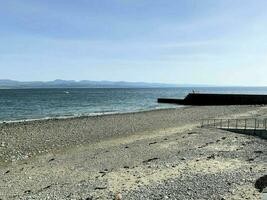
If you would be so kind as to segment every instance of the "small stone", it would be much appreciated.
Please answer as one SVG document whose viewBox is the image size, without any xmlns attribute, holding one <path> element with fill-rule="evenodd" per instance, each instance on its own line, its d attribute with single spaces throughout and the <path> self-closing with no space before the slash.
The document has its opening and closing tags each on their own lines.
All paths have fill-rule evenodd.
<svg viewBox="0 0 267 200">
<path fill-rule="evenodd" d="M 52 158 L 47 161 L 50 162 L 51 162 L 55 160 L 55 158 Z"/>
<path fill-rule="evenodd" d="M 118 192 L 115 196 L 115 200 L 122 200 L 122 195 L 119 193 Z"/>
<path fill-rule="evenodd" d="M 215 159 L 215 154 L 211 154 L 213 155 L 207 157 L 208 161 L 210 159 Z"/>
<path fill-rule="evenodd" d="M 262 154 L 264 152 L 262 151 L 254 151 L 254 153 L 258 154 Z"/>
<path fill-rule="evenodd" d="M 105 186 L 98 186 L 94 188 L 96 189 L 94 190 L 104 190 L 108 188 Z"/>
</svg>

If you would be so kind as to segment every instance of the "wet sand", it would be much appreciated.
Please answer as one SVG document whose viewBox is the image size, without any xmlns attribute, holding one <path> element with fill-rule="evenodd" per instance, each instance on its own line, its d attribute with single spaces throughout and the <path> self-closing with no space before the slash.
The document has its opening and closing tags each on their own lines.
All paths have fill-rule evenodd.
<svg viewBox="0 0 267 200">
<path fill-rule="evenodd" d="M 266 151 L 267 141 L 259 138 L 212 129 L 203 129 L 198 127 L 201 119 L 216 117 L 231 117 L 235 118 L 267 115 L 267 107 L 241 106 L 221 106 L 217 107 L 192 107 L 113 115 L 90 117 L 5 124 L 0 125 L 0 138 L 1 142 L 0 153 L 1 162 L 0 173 L 0 199 L 114 199 L 116 193 L 120 193 L 124 199 L 210 199 L 210 196 L 214 199 L 260 199 L 260 194 L 254 186 L 256 180 L 266 173 Z"/>
</svg>

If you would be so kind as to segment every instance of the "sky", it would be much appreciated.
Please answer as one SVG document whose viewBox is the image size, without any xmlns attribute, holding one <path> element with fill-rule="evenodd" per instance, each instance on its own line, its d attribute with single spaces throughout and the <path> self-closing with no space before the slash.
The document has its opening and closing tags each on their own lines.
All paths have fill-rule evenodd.
<svg viewBox="0 0 267 200">
<path fill-rule="evenodd" d="M 45 81 L 57 79 L 76 80 L 106 80 L 113 81 L 150 82 L 188 84 L 232 85 L 245 86 L 267 86 L 267 0 L 143 0 L 7 0 L 0 0 L 0 79 L 10 79 L 24 81 Z"/>
</svg>

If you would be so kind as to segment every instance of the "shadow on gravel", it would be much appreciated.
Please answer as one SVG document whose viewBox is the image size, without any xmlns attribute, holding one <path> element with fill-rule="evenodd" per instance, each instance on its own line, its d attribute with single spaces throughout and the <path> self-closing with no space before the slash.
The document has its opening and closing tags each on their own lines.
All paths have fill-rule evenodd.
<svg viewBox="0 0 267 200">
<path fill-rule="evenodd" d="M 267 137 L 267 130 L 262 130 L 246 129 L 247 130 L 243 129 L 233 129 L 221 128 L 221 130 L 223 130 L 231 132 L 240 134 L 249 135 L 261 138 L 261 139 L 265 139 L 266 141 Z"/>
</svg>

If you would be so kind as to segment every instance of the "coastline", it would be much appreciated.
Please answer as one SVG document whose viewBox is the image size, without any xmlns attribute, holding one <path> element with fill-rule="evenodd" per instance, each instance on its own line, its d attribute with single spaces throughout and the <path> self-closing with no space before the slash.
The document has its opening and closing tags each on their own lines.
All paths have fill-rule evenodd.
<svg viewBox="0 0 267 200">
<path fill-rule="evenodd" d="M 164 108 L 158 107 L 160 108 L 148 109 L 143 109 L 132 111 L 114 111 L 108 112 L 96 112 L 85 114 L 64 115 L 60 116 L 53 117 L 49 117 L 33 118 L 26 119 L 10 120 L 0 120 L 0 125 L 3 124 L 22 123 L 27 122 L 38 121 L 57 120 L 68 119 L 85 118 L 99 116 L 118 115 L 140 113 L 155 111 L 160 110 L 170 110 L 184 108 L 189 106 L 181 106 L 177 105 L 176 107 Z"/>
</svg>

